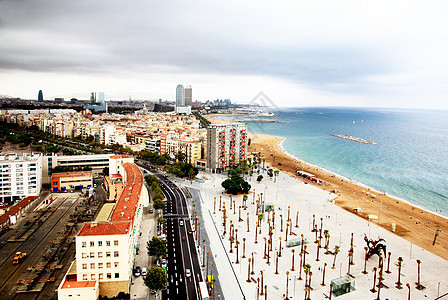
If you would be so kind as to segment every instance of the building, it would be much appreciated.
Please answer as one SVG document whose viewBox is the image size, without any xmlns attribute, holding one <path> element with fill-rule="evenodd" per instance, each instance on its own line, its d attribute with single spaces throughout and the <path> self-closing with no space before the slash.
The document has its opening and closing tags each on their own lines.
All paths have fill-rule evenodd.
<svg viewBox="0 0 448 300">
<path fill-rule="evenodd" d="M 184 154 L 185 156 L 185 160 L 186 162 L 191 164 L 196 167 L 196 163 L 200 158 L 201 160 L 201 151 L 202 145 L 201 141 L 198 140 L 182 139 L 178 141 L 178 151 Z"/>
<path fill-rule="evenodd" d="M 100 103 L 98 104 L 103 105 L 105 100 L 104 99 L 104 92 L 98 92 L 97 103 Z"/>
<path fill-rule="evenodd" d="M 81 171 L 77 172 L 70 172 L 56 173 L 52 174 L 51 179 L 51 192 L 63 192 L 68 191 L 81 190 L 85 188 L 91 188 L 93 185 L 93 181 L 92 172 L 88 171 Z"/>
<path fill-rule="evenodd" d="M 50 183 L 50 178 L 53 172 L 52 171 L 56 166 L 65 167 L 77 168 L 78 167 L 92 167 L 92 175 L 96 176 L 100 173 L 102 173 L 104 168 L 109 166 L 110 157 L 115 154 L 102 154 L 82 155 L 62 156 L 58 156 L 56 153 L 51 156 L 47 156 L 43 157 L 42 162 L 42 183 L 46 184 Z"/>
<path fill-rule="evenodd" d="M 23 154 L 23 156 L 19 156 L 16 154 L 10 154 L 8 155 L 0 155 L 0 203 L 6 204 L 14 202 L 29 196 L 38 196 L 41 190 L 42 180 L 42 154 Z"/>
<path fill-rule="evenodd" d="M 207 153 L 206 157 L 207 161 L 207 168 L 212 172 L 220 172 L 239 164 L 240 161 L 246 160 L 247 152 L 247 125 L 243 123 L 234 123 L 232 124 L 211 124 L 207 129 Z"/>
<path fill-rule="evenodd" d="M 176 88 L 176 108 L 185 106 L 185 91 L 183 85 L 179 84 Z"/>
<path fill-rule="evenodd" d="M 42 90 L 39 90 L 38 95 L 38 102 L 43 102 L 43 94 Z"/>
<path fill-rule="evenodd" d="M 141 222 L 143 207 L 149 205 L 149 198 L 147 190 L 144 186 L 143 174 L 140 170 L 132 161 L 132 156 L 124 155 L 119 155 L 112 157 L 110 169 L 121 173 L 123 180 L 123 184 L 116 187 L 119 194 L 117 202 L 104 205 L 94 222 L 87 222 L 82 225 L 75 238 L 76 258 L 58 288 L 58 299 L 95 299 L 99 296 L 115 297 L 120 292 L 129 293 L 130 289 L 133 268 Z"/>
<path fill-rule="evenodd" d="M 192 100 L 192 90 L 191 85 L 187 85 L 185 88 L 184 93 L 184 100 L 185 98 L 184 105 L 187 106 L 191 106 Z"/>
</svg>

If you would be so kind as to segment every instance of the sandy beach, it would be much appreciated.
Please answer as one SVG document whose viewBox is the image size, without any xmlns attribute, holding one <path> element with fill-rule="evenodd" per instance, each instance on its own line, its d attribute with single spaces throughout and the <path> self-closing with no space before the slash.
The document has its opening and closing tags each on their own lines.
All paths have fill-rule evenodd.
<svg viewBox="0 0 448 300">
<path fill-rule="evenodd" d="M 396 224 L 395 234 L 447 260 L 448 254 L 448 219 L 440 216 L 421 208 L 412 205 L 404 201 L 374 191 L 365 186 L 349 181 L 317 167 L 313 166 L 294 158 L 283 151 L 278 144 L 284 139 L 280 137 L 258 134 L 248 134 L 251 141 L 248 152 L 259 152 L 266 165 L 287 173 L 309 184 L 314 185 L 328 192 L 336 192 L 335 204 L 360 217 L 367 220 L 369 215 L 372 217 L 371 222 L 391 231 L 392 222 Z M 296 175 L 298 169 L 312 174 L 323 183 L 319 185 Z M 226 121 L 217 119 L 215 115 L 209 115 L 205 116 L 213 123 L 225 123 Z M 434 246 L 433 244 L 435 234 L 438 229 L 440 230 Z M 359 212 L 355 212 L 355 208 L 359 208 Z"/>
</svg>

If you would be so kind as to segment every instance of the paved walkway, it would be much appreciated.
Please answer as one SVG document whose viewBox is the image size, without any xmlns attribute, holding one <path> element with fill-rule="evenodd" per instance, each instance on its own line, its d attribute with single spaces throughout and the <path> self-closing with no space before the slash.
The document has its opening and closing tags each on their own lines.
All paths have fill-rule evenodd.
<svg viewBox="0 0 448 300">
<path fill-rule="evenodd" d="M 434 299 L 438 296 L 448 292 L 448 261 L 414 245 L 373 223 L 369 223 L 331 203 L 334 196 L 318 188 L 303 183 L 285 174 L 280 174 L 277 179 L 269 179 L 265 173 L 261 183 L 255 182 L 256 174 L 250 181 L 252 188 L 247 204 L 248 208 L 242 214 L 243 221 L 238 223 L 238 207 L 242 202 L 241 196 L 232 198 L 236 204 L 236 211 L 230 208 L 230 197 L 222 193 L 221 182 L 228 176 L 201 172 L 198 177 L 204 179 L 204 183 L 177 180 L 181 185 L 200 190 L 203 201 L 200 206 L 203 216 L 201 230 L 206 229 L 210 248 L 215 257 L 216 268 L 224 299 L 243 299 L 237 286 L 241 286 L 246 299 L 257 299 L 257 279 L 261 279 L 261 271 L 263 271 L 263 284 L 267 287 L 268 299 L 281 299 L 287 292 L 289 299 L 304 299 L 304 280 L 299 280 L 300 246 L 289 248 L 285 246 L 286 232 L 286 222 L 289 206 L 293 234 L 288 234 L 288 240 L 300 238 L 301 233 L 308 242 L 307 247 L 306 263 L 311 265 L 312 277 L 312 285 L 311 299 L 328 299 L 330 281 L 348 273 L 348 254 L 352 232 L 354 245 L 354 265 L 350 266 L 350 272 L 355 278 L 355 290 L 336 299 L 375 299 L 378 293 L 369 292 L 373 285 L 373 267 L 378 267 L 378 256 L 373 256 L 367 263 L 368 274 L 362 274 L 364 263 L 364 234 L 373 239 L 381 237 L 387 241 L 387 251 L 391 251 L 390 269 L 392 274 L 384 274 L 384 283 L 388 288 L 381 289 L 380 299 L 406 299 L 408 290 L 404 284 L 409 283 L 411 288 L 411 299 Z M 268 218 L 272 220 L 272 214 L 265 213 L 257 244 L 255 241 L 256 205 L 251 202 L 257 199 L 262 192 L 266 204 L 273 204 L 276 213 L 273 234 L 273 249 L 270 253 L 270 264 L 263 258 L 264 248 L 264 237 L 268 236 Z M 314 243 L 315 233 L 311 232 L 314 216 L 319 228 L 322 217 L 323 230 L 330 230 L 330 251 L 337 245 L 341 247 L 336 259 L 335 269 L 330 268 L 333 263 L 334 255 L 324 255 L 324 249 L 319 251 L 319 260 L 317 261 L 317 244 Z M 227 208 L 227 233 L 231 220 L 238 232 L 240 264 L 236 264 L 236 250 L 229 254 L 230 246 L 228 234 L 222 240 L 220 236 L 224 230 L 222 218 L 223 213 L 219 211 L 219 199 L 220 195 Z M 404 259 L 401 281 L 404 289 L 394 288 L 399 273 L 395 264 L 399 256 Z M 255 282 L 247 283 L 248 258 L 253 254 L 255 259 L 254 268 L 255 275 L 251 275 Z M 426 288 L 421 291 L 415 288 L 417 277 L 417 259 L 421 260 L 421 282 Z M 282 255 L 278 260 L 278 275 L 275 274 L 275 253 L 280 250 L 280 236 L 282 240 L 281 249 Z M 245 249 L 246 258 L 242 258 L 242 238 L 246 238 Z M 325 286 L 320 285 L 323 278 L 323 266 L 326 262 Z M 250 232 L 247 232 L 247 213 L 249 213 Z M 295 227 L 297 210 L 299 213 L 298 228 Z M 280 230 L 280 214 L 283 219 L 283 231 Z M 294 248 L 294 271 L 291 272 L 293 251 Z M 216 198 L 216 213 L 213 215 Z M 301 275 L 305 278 L 302 268 Z"/>
</svg>

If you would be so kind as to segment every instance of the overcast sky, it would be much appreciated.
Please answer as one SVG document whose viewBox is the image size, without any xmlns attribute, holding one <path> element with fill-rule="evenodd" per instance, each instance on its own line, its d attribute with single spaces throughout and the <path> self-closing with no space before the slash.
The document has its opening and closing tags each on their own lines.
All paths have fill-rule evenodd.
<svg viewBox="0 0 448 300">
<path fill-rule="evenodd" d="M 194 100 L 228 98 L 239 103 L 249 103 L 261 90 L 278 106 L 362 106 L 448 108 L 448 1 L 376 0 L 372 1 L 356 0 L 198 1 L 154 1 L 32 0 L 0 0 L 0 94 L 36 100 L 39 88 L 43 90 L 45 99 L 57 97 L 88 99 L 91 91 L 104 91 L 106 99 L 174 99 L 177 84 L 192 84 Z"/>
</svg>

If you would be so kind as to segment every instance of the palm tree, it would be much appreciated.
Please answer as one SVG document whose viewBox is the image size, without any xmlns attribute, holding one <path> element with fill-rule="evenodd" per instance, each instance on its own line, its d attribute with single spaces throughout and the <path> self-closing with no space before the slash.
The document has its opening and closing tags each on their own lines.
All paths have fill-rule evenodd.
<svg viewBox="0 0 448 300">
<path fill-rule="evenodd" d="M 335 265 L 336 257 L 340 250 L 340 246 L 336 245 L 334 247 L 334 259 L 332 267 L 332 269 L 335 269 Z"/>
<path fill-rule="evenodd" d="M 243 205 L 245 210 L 247 208 L 246 204 L 247 198 L 248 200 L 248 196 L 249 195 L 245 194 L 243 196 Z"/>
<path fill-rule="evenodd" d="M 311 268 L 311 265 L 309 264 L 305 264 L 304 268 L 303 266 L 304 269 L 305 275 L 306 273 L 305 286 L 308 286 L 308 276 L 310 272 Z"/>
<path fill-rule="evenodd" d="M 275 177 L 274 178 L 274 184 L 276 181 L 276 177 L 278 176 L 279 172 L 279 170 L 275 170 L 274 173 Z"/>
<path fill-rule="evenodd" d="M 260 225 L 258 226 L 261 226 L 261 221 L 262 221 L 264 217 L 263 218 L 263 214 L 259 214 L 258 216 L 258 220 Z"/>
<path fill-rule="evenodd" d="M 328 250 L 329 238 L 330 234 L 329 236 L 329 230 L 324 230 L 323 234 L 324 232 L 325 242 L 325 247 L 323 247 L 327 250 Z"/>
</svg>

